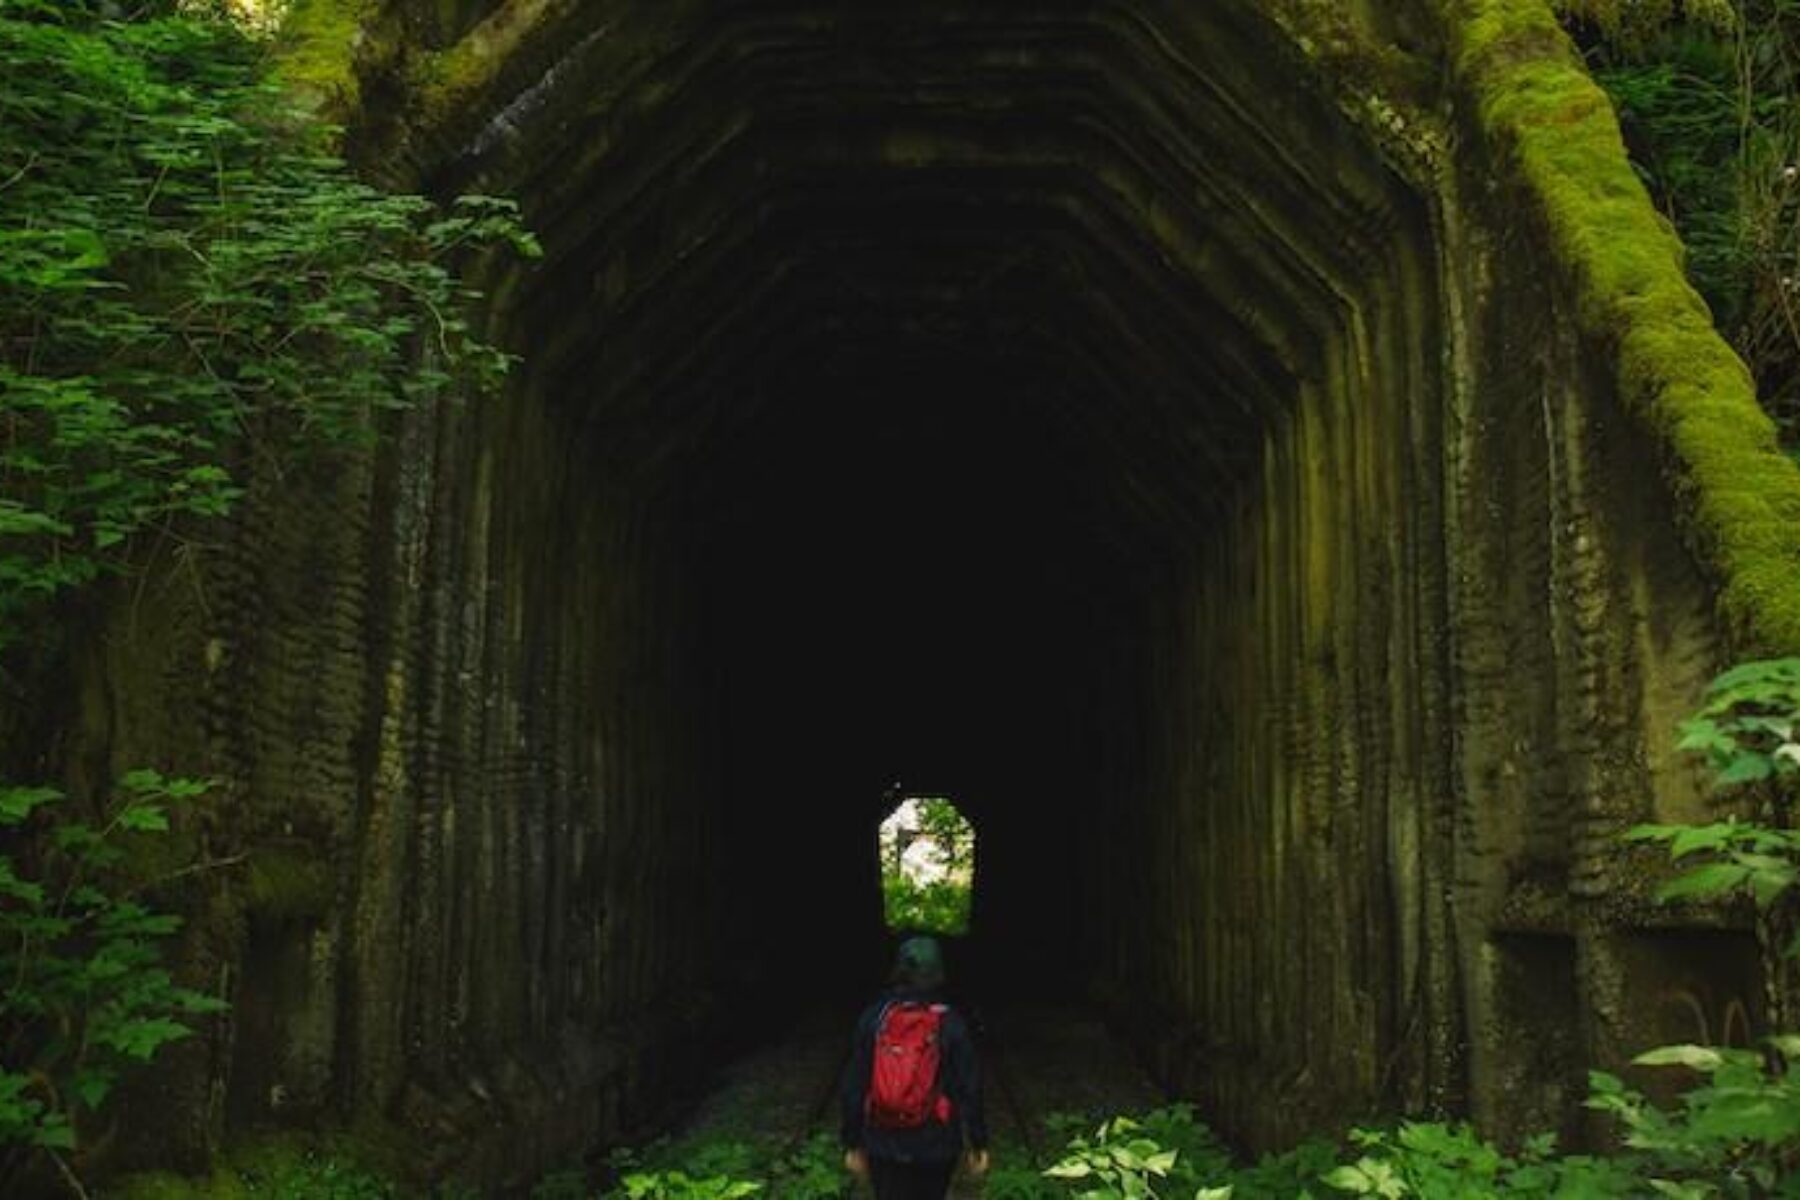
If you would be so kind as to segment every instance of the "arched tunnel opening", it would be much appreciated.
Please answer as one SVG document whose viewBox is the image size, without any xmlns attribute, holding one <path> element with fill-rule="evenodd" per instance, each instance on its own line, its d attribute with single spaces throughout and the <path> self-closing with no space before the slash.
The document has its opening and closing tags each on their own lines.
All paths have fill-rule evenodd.
<svg viewBox="0 0 1800 1200">
<path fill-rule="evenodd" d="M 961 938 L 969 935 L 975 910 L 974 897 L 979 879 L 978 830 L 950 797 L 936 794 L 907 794 L 895 783 L 885 794 L 891 807 L 876 829 L 875 852 L 880 877 L 884 923 L 890 932 L 904 937 L 918 935 Z"/>
<path fill-rule="evenodd" d="M 1247 7 L 1143 6 L 1023 17 L 999 7 L 842 15 L 762 5 L 699 18 L 652 66 L 608 58 L 628 35 L 611 28 L 548 69 L 543 92 L 494 116 L 443 178 L 519 196 L 548 253 L 544 265 L 509 286 L 497 315 L 525 359 L 511 414 L 486 417 L 490 450 L 531 468 L 497 467 L 492 487 L 533 561 L 516 597 L 522 636 L 558 673 L 586 659 L 596 681 L 632 663 L 602 746 L 650 794 L 639 861 L 669 885 L 606 912 L 608 937 L 687 960 L 667 970 L 736 997 L 855 993 L 878 981 L 888 952 L 866 845 L 884 775 L 955 781 L 984 833 L 979 926 L 964 954 L 982 980 L 1109 1001 L 1167 1051 L 1170 1083 L 1230 1088 L 1304 1069 L 1326 1102 L 1455 1087 L 1441 1049 L 1417 1034 L 1429 1003 L 1417 946 L 1418 870 L 1395 843 L 1445 782 L 1439 266 L 1431 210 L 1376 146 L 1320 93 L 1259 93 L 1260 72 L 1299 59 L 1281 31 Z M 531 413 L 530 449 L 514 451 L 520 410 Z"/>
<path fill-rule="evenodd" d="M 1732 479 L 1800 497 L 1725 367 L 1671 401 L 1681 371 L 1727 360 L 1617 144 L 1617 124 L 1546 7 L 1520 3 L 937 3 L 831 9 L 803 3 L 372 2 L 342 103 L 353 161 L 431 192 L 516 196 L 546 252 L 536 265 L 480 261 L 485 329 L 522 358 L 500 397 L 388 415 L 383 442 L 287 477 L 253 477 L 207 604 L 149 590 L 183 640 L 146 649 L 120 614 L 76 683 L 97 716 L 70 737 L 89 762 L 165 745 L 216 766 L 226 804 L 208 834 L 246 868 L 193 906 L 195 962 L 229 980 L 233 1020 L 170 1070 L 181 1101 L 149 1110 L 134 1137 L 202 1165 L 216 1138 L 328 1118 L 391 1124 L 431 1150 L 420 1173 L 517 1181 L 572 1152 L 644 1133 L 786 1014 L 868 998 L 890 961 L 874 842 L 894 778 L 950 793 L 981 832 L 974 923 L 952 966 L 983 1001 L 1042 997 L 1092 1006 L 1164 1087 L 1245 1148 L 1273 1147 L 1373 1112 L 1466 1112 L 1492 1133 L 1584 1132 L 1585 1069 L 1759 1015 L 1756 939 L 1718 914 L 1674 929 L 1618 843 L 1629 824 L 1715 812 L 1673 731 L 1739 634 L 1782 594 L 1715 518 Z M 159 701 L 176 654 L 202 666 L 205 723 L 173 730 Z M 1585 206 L 1658 248 L 1609 267 Z M 1751 447 L 1722 468 L 1680 439 L 1713 420 Z M 1790 547 L 1787 499 L 1739 541 Z"/>
</svg>

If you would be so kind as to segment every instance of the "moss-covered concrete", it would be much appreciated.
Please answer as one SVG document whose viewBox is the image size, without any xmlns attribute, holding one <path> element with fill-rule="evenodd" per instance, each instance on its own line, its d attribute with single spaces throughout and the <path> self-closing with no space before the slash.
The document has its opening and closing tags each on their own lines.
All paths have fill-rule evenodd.
<svg viewBox="0 0 1800 1200">
<path fill-rule="evenodd" d="M 1550 230 L 1550 263 L 1571 280 L 1575 316 L 1596 348 L 1612 357 L 1621 398 L 1667 448 L 1666 464 L 1698 543 L 1717 571 L 1722 609 L 1748 652 L 1800 652 L 1800 595 L 1794 583 L 1800 564 L 1800 469 L 1776 447 L 1773 424 L 1757 404 L 1749 373 L 1714 330 L 1705 307 L 1683 276 L 1678 239 L 1658 217 L 1626 159 L 1610 104 L 1577 59 L 1546 4 L 1536 0 L 1487 0 L 1450 5 L 1451 53 L 1492 151 L 1510 157 Z"/>
<path fill-rule="evenodd" d="M 279 37 L 279 77 L 328 117 L 340 117 L 357 112 L 361 99 L 361 72 L 367 62 L 376 19 L 381 13 L 380 0 L 296 0 L 284 21 Z"/>
</svg>

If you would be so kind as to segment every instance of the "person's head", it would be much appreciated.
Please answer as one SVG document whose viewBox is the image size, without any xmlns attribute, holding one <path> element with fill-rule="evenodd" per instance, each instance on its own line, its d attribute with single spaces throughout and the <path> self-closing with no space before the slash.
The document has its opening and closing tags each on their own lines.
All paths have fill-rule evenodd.
<svg viewBox="0 0 1800 1200">
<path fill-rule="evenodd" d="M 915 990 L 929 990 L 943 986 L 945 975 L 941 949 L 936 939 L 928 936 L 917 936 L 905 940 L 898 949 L 891 980 L 895 986 Z"/>
</svg>

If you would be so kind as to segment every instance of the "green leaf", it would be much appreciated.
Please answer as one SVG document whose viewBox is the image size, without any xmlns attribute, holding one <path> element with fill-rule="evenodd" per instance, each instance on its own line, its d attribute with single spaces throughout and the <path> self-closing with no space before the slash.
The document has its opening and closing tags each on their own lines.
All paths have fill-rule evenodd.
<svg viewBox="0 0 1800 1200">
<path fill-rule="evenodd" d="M 1800 686 L 1800 659 L 1780 658 L 1747 661 L 1732 667 L 1715 678 L 1709 687 L 1709 695 L 1728 697 L 1773 684 L 1791 687 Z"/>
<path fill-rule="evenodd" d="M 1752 751 L 1739 753 L 1729 759 L 1725 767 L 1716 774 L 1714 782 L 1718 787 L 1727 787 L 1762 781 L 1774 774 L 1774 765 L 1769 756 Z"/>
<path fill-rule="evenodd" d="M 115 1079 L 112 1074 L 91 1070 L 78 1073 L 73 1082 L 73 1088 L 83 1105 L 90 1110 L 98 1109 L 111 1092 Z"/>
<path fill-rule="evenodd" d="M 0 499 L 0 536 L 32 536 L 71 537 L 75 529 L 70 524 L 52 517 L 45 513 L 29 509 L 14 500 Z"/>
<path fill-rule="evenodd" d="M 1698 826 L 1675 826 L 1670 845 L 1671 858 L 1679 859 L 1697 851 L 1721 849 L 1732 841 L 1740 830 L 1736 823 L 1724 822 Z"/>
<path fill-rule="evenodd" d="M 31 1140 L 33 1144 L 43 1148 L 65 1150 L 74 1150 L 76 1146 L 75 1131 L 66 1119 L 59 1117 L 47 1118 L 36 1130 Z"/>
<path fill-rule="evenodd" d="M 42 908 L 46 895 L 42 885 L 34 881 L 20 878 L 16 873 L 16 868 L 9 858 L 0 855 L 0 896 L 10 897 L 33 909 Z"/>
<path fill-rule="evenodd" d="M 1710 1184 L 1691 1182 L 1683 1182 L 1652 1178 L 1647 1181 L 1651 1189 L 1659 1195 L 1673 1197 L 1679 1200 L 1703 1200 L 1707 1197 L 1717 1195 L 1717 1189 Z"/>
<path fill-rule="evenodd" d="M 1681 723 L 1681 735 L 1676 744 L 1678 750 L 1712 754 L 1733 752 L 1737 747 L 1735 740 L 1723 734 L 1715 722 L 1702 718 L 1695 718 Z"/>
<path fill-rule="evenodd" d="M 1371 1194 L 1374 1189 L 1373 1181 L 1360 1165 L 1347 1165 L 1339 1167 L 1324 1175 L 1321 1180 L 1328 1185 L 1343 1191 L 1361 1195 Z M 1369 1159 L 1362 1159 L 1362 1163 L 1368 1163 Z"/>
<path fill-rule="evenodd" d="M 1749 884 L 1755 903 L 1760 907 L 1767 909 L 1782 895 L 1795 885 L 1797 878 L 1795 867 L 1787 861 L 1766 856 L 1744 856 L 1738 856 L 1737 861 L 1751 871 Z"/>
<path fill-rule="evenodd" d="M 141 795 L 162 794 L 166 789 L 166 782 L 160 773 L 150 769 L 141 768 L 128 771 L 119 778 L 118 786 L 123 790 Z"/>
<path fill-rule="evenodd" d="M 1634 1064 L 1644 1066 L 1678 1065 L 1708 1072 L 1716 1070 L 1725 1060 L 1718 1050 L 1710 1047 L 1688 1044 L 1677 1044 L 1654 1048 L 1637 1056 L 1632 1060 Z"/>
<path fill-rule="evenodd" d="M 104 1042 L 125 1056 L 146 1062 L 164 1045 L 190 1036 L 192 1031 L 186 1026 L 167 1018 L 148 1018 L 122 1022 L 116 1029 L 109 1031 Z"/>
<path fill-rule="evenodd" d="M 1657 894 L 1663 901 L 1688 897 L 1701 898 L 1712 898 L 1730 895 L 1750 879 L 1750 870 L 1734 863 L 1710 863 L 1685 873 L 1659 888 Z"/>
<path fill-rule="evenodd" d="M 146 803 L 137 803 L 128 806 L 120 811 L 117 818 L 120 827 L 127 830 L 141 832 L 163 832 L 169 830 L 170 826 L 166 812 L 159 806 Z"/>
<path fill-rule="evenodd" d="M 8 786 L 0 788 L 0 826 L 18 825 L 28 819 L 37 808 L 60 801 L 63 797 L 61 792 L 53 788 Z"/>
</svg>

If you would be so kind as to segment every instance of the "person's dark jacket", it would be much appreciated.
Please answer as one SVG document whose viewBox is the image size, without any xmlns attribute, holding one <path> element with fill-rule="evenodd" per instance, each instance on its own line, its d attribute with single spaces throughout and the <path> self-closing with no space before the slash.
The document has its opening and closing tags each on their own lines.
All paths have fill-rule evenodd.
<svg viewBox="0 0 1800 1200">
<path fill-rule="evenodd" d="M 976 1051 L 967 1023 L 953 1007 L 944 1012 L 940 1029 L 939 1085 L 953 1107 L 948 1125 L 930 1119 L 921 1127 L 910 1129 L 886 1129 L 865 1124 L 865 1103 L 871 1076 L 875 1040 L 882 1012 L 889 1003 L 900 1001 L 944 1003 L 935 992 L 895 990 L 865 1010 L 858 1021 L 842 1089 L 840 1138 L 847 1149 L 861 1148 L 869 1157 L 904 1163 L 942 1163 L 954 1160 L 966 1149 L 985 1150 L 988 1140 Z"/>
</svg>

